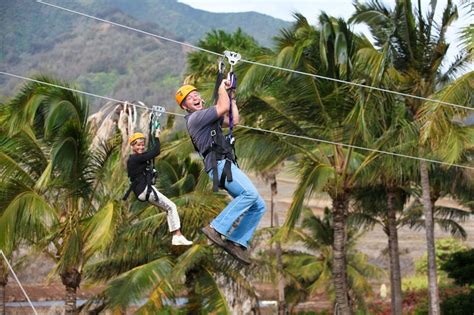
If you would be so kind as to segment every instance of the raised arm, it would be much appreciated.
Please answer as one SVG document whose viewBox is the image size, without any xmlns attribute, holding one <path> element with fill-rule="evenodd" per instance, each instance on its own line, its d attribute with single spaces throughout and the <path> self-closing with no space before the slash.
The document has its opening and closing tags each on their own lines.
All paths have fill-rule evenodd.
<svg viewBox="0 0 474 315">
<path fill-rule="evenodd" d="M 227 90 L 230 86 L 230 82 L 227 80 L 223 80 L 220 85 L 218 91 L 218 99 L 216 105 L 215 104 L 218 117 L 221 117 L 226 115 L 229 111 L 229 97 L 227 91 Z"/>
<path fill-rule="evenodd" d="M 232 106 L 233 122 L 234 126 L 238 124 L 239 124 L 239 111 L 237 106 L 235 97 L 232 97 Z M 229 111 L 228 113 L 224 115 L 223 127 L 228 127 L 229 125 Z M 227 104 L 227 107 L 229 107 L 229 104 Z"/>
<path fill-rule="evenodd" d="M 227 127 L 229 124 L 229 103 L 230 101 L 228 91 L 230 87 L 230 82 L 224 79 L 219 87 L 218 94 L 218 100 L 216 105 L 216 109 L 218 117 L 224 117 L 223 127 Z M 232 96 L 232 106 L 233 122 L 236 126 L 239 122 L 239 113 L 234 96 Z M 231 93 L 232 95 L 235 93 Z"/>
</svg>

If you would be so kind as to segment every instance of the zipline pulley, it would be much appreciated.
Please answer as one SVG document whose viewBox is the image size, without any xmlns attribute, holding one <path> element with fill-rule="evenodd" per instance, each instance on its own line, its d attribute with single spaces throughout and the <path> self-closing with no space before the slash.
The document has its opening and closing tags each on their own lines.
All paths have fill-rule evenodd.
<svg viewBox="0 0 474 315">
<path fill-rule="evenodd" d="M 161 128 L 160 118 L 165 111 L 166 111 L 164 107 L 156 105 L 153 105 L 151 110 L 150 117 L 150 131 L 154 137 L 154 134 L 156 130 Z"/>
</svg>

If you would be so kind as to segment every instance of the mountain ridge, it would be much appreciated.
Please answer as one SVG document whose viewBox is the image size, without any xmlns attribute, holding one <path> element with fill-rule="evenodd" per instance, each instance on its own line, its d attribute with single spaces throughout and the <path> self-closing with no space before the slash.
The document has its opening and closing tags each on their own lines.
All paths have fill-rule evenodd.
<svg viewBox="0 0 474 315">
<path fill-rule="evenodd" d="M 25 76 L 31 76 L 39 73 L 52 75 L 56 78 L 74 83 L 77 88 L 89 92 L 124 100 L 140 100 L 150 104 L 162 104 L 169 108 L 176 106 L 170 97 L 180 83 L 186 66 L 186 48 L 135 32 L 114 26 L 105 27 L 102 23 L 30 1 L 22 0 L 14 2 L 0 3 L 0 24 L 4 30 L 0 33 L 0 67 L 6 71 Z M 261 42 L 271 42 L 271 37 L 279 32 L 280 28 L 289 25 L 286 22 L 257 13 L 214 13 L 192 8 L 175 0 L 139 0 L 135 1 L 121 0 L 79 0 L 50 1 L 55 4 L 177 40 L 195 43 L 213 29 L 223 29 L 229 32 L 235 31 L 239 26 L 248 34 Z M 17 79 L 0 76 L 0 101 L 14 94 L 20 84 Z M 258 24 L 252 32 L 252 20 L 258 20 L 269 25 L 274 22 L 276 26 L 265 33 Z M 104 101 L 94 100 L 95 108 Z M 239 24 L 228 22 L 240 18 Z M 175 20 L 175 28 L 169 21 Z"/>
</svg>

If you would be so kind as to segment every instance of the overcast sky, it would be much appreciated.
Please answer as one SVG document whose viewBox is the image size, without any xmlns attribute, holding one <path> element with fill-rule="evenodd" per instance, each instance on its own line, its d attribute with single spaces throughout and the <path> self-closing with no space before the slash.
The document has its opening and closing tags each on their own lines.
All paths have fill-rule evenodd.
<svg viewBox="0 0 474 315">
<path fill-rule="evenodd" d="M 231 1 L 213 0 L 177 0 L 180 2 L 185 3 L 195 8 L 213 12 L 240 12 L 253 11 L 266 14 L 289 21 L 292 21 L 292 12 L 297 11 L 304 14 L 310 21 L 314 22 L 320 11 L 324 11 L 330 15 L 347 18 L 354 12 L 352 0 L 235 0 Z M 447 0 L 439 0 L 437 7 L 439 12 L 445 7 Z M 467 23 L 467 9 L 463 9 L 460 19 Z M 426 8 L 429 4 L 431 0 L 421 0 L 422 7 Z M 387 1 L 381 1 L 387 3 L 393 7 L 395 0 Z M 460 0 L 454 0 L 456 4 Z M 417 4 L 416 0 L 412 2 Z"/>
<path fill-rule="evenodd" d="M 240 12 L 253 11 L 262 13 L 288 21 L 293 21 L 292 12 L 298 12 L 303 14 L 311 23 L 316 24 L 316 19 L 320 12 L 323 11 L 330 15 L 338 17 L 349 18 L 354 11 L 352 3 L 352 0 L 235 0 L 231 1 L 213 0 L 177 0 L 180 2 L 185 3 L 195 8 L 213 12 Z M 457 34 L 462 26 L 468 25 L 474 23 L 474 18 L 468 14 L 467 9 L 463 8 L 460 12 L 458 21 L 453 24 L 453 28 L 447 33 L 447 39 L 451 44 L 449 54 L 452 60 L 456 52 L 456 47 L 459 43 Z M 448 0 L 439 0 L 437 7 L 438 14 L 443 10 Z M 367 28 L 363 27 L 356 27 L 354 31 L 367 33 Z M 425 9 L 429 4 L 430 0 L 421 0 L 422 5 Z M 395 0 L 385 2 L 392 6 L 395 2 Z M 460 1 L 454 0 L 455 4 Z M 412 2 L 417 4 L 417 1 Z"/>
</svg>

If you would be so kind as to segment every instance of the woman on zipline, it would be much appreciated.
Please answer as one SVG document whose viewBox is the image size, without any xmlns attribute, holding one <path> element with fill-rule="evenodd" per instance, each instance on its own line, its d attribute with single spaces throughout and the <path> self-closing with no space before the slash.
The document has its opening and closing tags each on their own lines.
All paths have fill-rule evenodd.
<svg viewBox="0 0 474 315">
<path fill-rule="evenodd" d="M 133 134 L 129 139 L 129 145 L 131 146 L 132 152 L 127 162 L 127 170 L 131 183 L 130 187 L 123 199 L 126 200 L 132 190 L 141 202 L 148 202 L 167 211 L 167 222 L 169 227 L 169 231 L 173 234 L 172 241 L 172 245 L 191 245 L 192 241 L 187 240 L 182 234 L 180 230 L 180 219 L 178 214 L 176 205 L 164 195 L 158 191 L 154 184 L 155 171 L 153 168 L 151 161 L 160 154 L 160 143 L 159 139 L 160 133 L 160 129 L 156 129 L 154 136 L 155 138 L 155 146 L 149 151 L 145 152 L 145 138 L 144 134 L 138 132 Z"/>
</svg>

